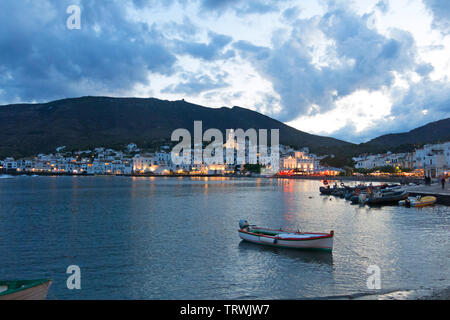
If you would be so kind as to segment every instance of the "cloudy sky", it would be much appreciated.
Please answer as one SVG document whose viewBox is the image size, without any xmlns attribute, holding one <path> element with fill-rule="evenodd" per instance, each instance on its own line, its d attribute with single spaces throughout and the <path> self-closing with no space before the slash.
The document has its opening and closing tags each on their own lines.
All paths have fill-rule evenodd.
<svg viewBox="0 0 450 320">
<path fill-rule="evenodd" d="M 58 0 L 0 0 L 0 104 L 23 102 L 44 102 L 60 98 L 93 95 L 152 97 L 173 100 L 182 99 L 209 107 L 240 106 L 258 111 L 307 132 L 331 136 L 354 142 L 363 142 L 385 133 L 407 131 L 432 121 L 450 117 L 450 0 L 360 0 L 356 1 L 296 0 L 132 0 L 128 1 Z M 81 29 L 69 29 L 66 23 L 71 14 L 66 11 L 71 4 L 81 7 Z"/>
</svg>

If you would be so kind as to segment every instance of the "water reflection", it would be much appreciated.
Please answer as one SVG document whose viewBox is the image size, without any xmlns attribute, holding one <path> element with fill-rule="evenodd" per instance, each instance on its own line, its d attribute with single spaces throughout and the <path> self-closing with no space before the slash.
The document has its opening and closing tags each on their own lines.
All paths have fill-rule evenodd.
<svg viewBox="0 0 450 320">
<path fill-rule="evenodd" d="M 298 260 L 307 263 L 314 263 L 328 265 L 333 265 L 333 257 L 332 252 L 324 251 L 302 250 L 298 250 L 294 249 L 273 247 L 255 244 L 242 240 L 239 244 L 239 250 L 251 253 L 253 251 L 257 253 L 262 253 L 270 255 L 274 258 L 277 256 L 281 256 L 289 258 L 294 260 Z"/>
<path fill-rule="evenodd" d="M 383 289 L 412 289 L 422 286 L 434 288 L 449 285 L 448 271 L 450 266 L 448 256 L 450 216 L 448 207 L 438 206 L 422 209 L 398 207 L 373 208 L 353 206 L 343 199 L 319 195 L 320 181 L 233 178 L 95 177 L 40 177 L 25 179 L 18 178 L 0 179 L 0 255 L 3 259 L 1 273 L 3 278 L 36 278 L 49 277 L 56 279 L 49 292 L 50 298 L 67 299 L 231 299 L 235 298 L 278 299 L 317 297 L 367 292 L 367 266 L 376 264 L 381 268 Z M 328 232 L 335 229 L 334 253 L 282 249 L 241 242 L 237 232 L 239 219 L 247 219 L 250 223 L 272 228 L 286 228 L 308 232 Z M 68 291 L 65 285 L 67 265 L 78 264 L 83 269 L 84 288 L 78 292 Z"/>
</svg>

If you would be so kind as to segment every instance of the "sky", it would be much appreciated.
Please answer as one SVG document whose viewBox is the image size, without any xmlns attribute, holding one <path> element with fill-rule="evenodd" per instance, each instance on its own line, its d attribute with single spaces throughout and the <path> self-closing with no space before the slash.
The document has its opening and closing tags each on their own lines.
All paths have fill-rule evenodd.
<svg viewBox="0 0 450 320">
<path fill-rule="evenodd" d="M 350 1 L 328 0 L 166 0 L 114 0 L 104 1 L 82 0 L 1 0 L 0 5 L 0 104 L 45 102 L 57 99 L 82 96 L 149 97 L 171 100 L 181 99 L 208 107 L 239 106 L 260 112 L 306 132 L 333 137 L 356 143 L 364 142 L 383 134 L 408 131 L 430 122 L 450 117 L 450 0 L 366 0 Z M 73 11 L 67 10 L 72 4 L 80 7 L 79 28 L 68 28 L 68 20 L 73 23 Z"/>
</svg>

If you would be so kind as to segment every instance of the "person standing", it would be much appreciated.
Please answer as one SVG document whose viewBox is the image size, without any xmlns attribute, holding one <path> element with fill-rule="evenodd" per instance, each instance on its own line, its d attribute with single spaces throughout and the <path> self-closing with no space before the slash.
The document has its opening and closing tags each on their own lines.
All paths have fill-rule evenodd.
<svg viewBox="0 0 450 320">
<path fill-rule="evenodd" d="M 445 189 L 445 182 L 446 184 L 445 176 L 444 176 L 441 181 L 442 187 L 442 189 Z"/>
</svg>

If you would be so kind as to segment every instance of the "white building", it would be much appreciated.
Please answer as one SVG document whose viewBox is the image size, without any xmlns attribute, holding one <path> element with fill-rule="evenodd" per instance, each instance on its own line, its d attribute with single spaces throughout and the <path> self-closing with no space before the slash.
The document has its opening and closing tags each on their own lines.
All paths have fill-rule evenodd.
<svg viewBox="0 0 450 320">
<path fill-rule="evenodd" d="M 418 169 L 423 169 L 426 176 L 436 178 L 440 176 L 449 172 L 450 166 L 450 141 L 442 144 L 429 144 L 420 149 L 417 149 L 414 156 L 415 166 Z"/>
<path fill-rule="evenodd" d="M 166 152 L 156 152 L 153 157 L 154 157 L 155 164 L 170 167 L 172 164 L 171 158 L 171 154 Z"/>
<path fill-rule="evenodd" d="M 3 168 L 8 170 L 17 169 L 17 162 L 11 157 L 7 157 L 3 162 Z"/>
<path fill-rule="evenodd" d="M 396 165 L 398 162 L 398 157 L 391 153 L 389 152 L 385 154 L 370 155 L 365 157 L 354 158 L 358 160 L 355 166 L 355 168 L 360 169 L 371 169 L 379 167 L 390 166 Z"/>
<path fill-rule="evenodd" d="M 315 162 L 314 158 L 307 156 L 304 152 L 298 151 L 297 151 L 292 154 L 286 157 L 283 157 L 281 161 L 282 163 L 282 169 L 287 170 L 293 170 L 297 169 L 304 172 L 314 172 L 316 168 L 315 167 Z"/>
<path fill-rule="evenodd" d="M 150 154 L 144 155 L 140 155 L 140 154 L 133 157 L 132 162 L 132 167 L 134 172 L 139 173 L 143 173 L 154 172 L 158 167 L 154 155 Z"/>
</svg>

